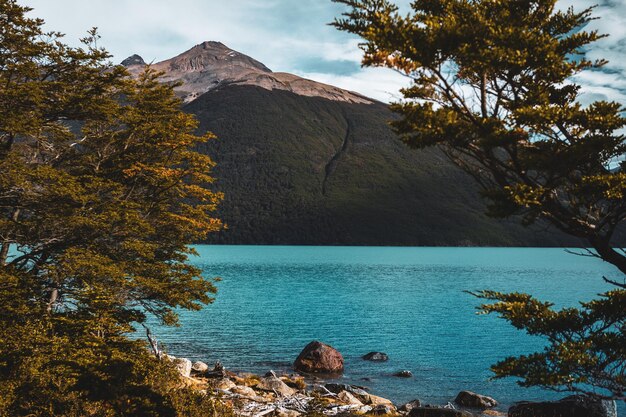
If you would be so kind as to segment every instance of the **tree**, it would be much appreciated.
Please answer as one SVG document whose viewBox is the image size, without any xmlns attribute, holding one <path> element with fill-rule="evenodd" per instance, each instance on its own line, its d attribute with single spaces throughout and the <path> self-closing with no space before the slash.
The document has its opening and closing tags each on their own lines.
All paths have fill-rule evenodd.
<svg viewBox="0 0 626 417">
<path fill-rule="evenodd" d="M 60 33 L 42 31 L 43 21 L 25 15 L 31 9 L 18 5 L 15 0 L 0 0 L 0 310 L 0 386 L 0 415 L 167 415 L 176 402 L 167 393 L 172 380 L 165 366 L 149 358 L 145 344 L 127 338 L 135 323 L 143 323 L 149 313 L 169 325 L 177 324 L 176 308 L 195 310 L 212 301 L 215 286 L 187 261 L 194 250 L 187 245 L 222 227 L 220 221 L 210 216 L 223 195 L 211 190 L 212 159 L 193 150 L 196 145 L 213 137 L 195 135 L 197 121 L 183 112 L 171 86 L 158 83 L 158 75 L 149 69 L 137 80 L 131 79 L 124 68 L 108 63 L 109 53 L 97 47 L 98 36 L 94 29 L 83 41 L 84 47 L 75 49 L 64 44 Z"/>
<path fill-rule="evenodd" d="M 597 101 L 587 105 L 581 104 L 581 88 L 573 77 L 581 71 L 598 71 L 607 61 L 590 61 L 585 58 L 585 48 L 603 36 L 594 31 L 585 31 L 584 27 L 592 18 L 592 9 L 558 11 L 555 7 L 556 0 L 418 0 L 411 3 L 412 12 L 402 16 L 395 5 L 386 0 L 333 0 L 350 7 L 343 18 L 335 20 L 334 26 L 363 37 L 364 65 L 389 67 L 412 78 L 411 86 L 401 91 L 405 99 L 391 106 L 402 117 L 392 123 L 404 142 L 415 148 L 437 146 L 452 160 L 478 181 L 488 202 L 488 214 L 499 217 L 518 215 L 526 225 L 543 218 L 561 231 L 585 240 L 593 249 L 584 254 L 604 259 L 626 275 L 626 253 L 614 245 L 626 215 L 626 165 L 616 163 L 626 150 L 626 144 L 620 131 L 626 124 L 622 106 L 617 102 Z M 521 385 L 536 385 L 557 390 L 576 391 L 608 398 L 626 399 L 626 283 L 609 280 L 616 288 L 582 307 L 558 311 L 526 294 L 504 294 L 486 290 L 476 294 L 494 303 L 482 305 L 482 312 L 500 314 L 518 328 L 547 337 L 548 345 L 543 352 L 504 360 L 493 367 L 496 377 L 513 376 L 521 378 Z"/>
</svg>

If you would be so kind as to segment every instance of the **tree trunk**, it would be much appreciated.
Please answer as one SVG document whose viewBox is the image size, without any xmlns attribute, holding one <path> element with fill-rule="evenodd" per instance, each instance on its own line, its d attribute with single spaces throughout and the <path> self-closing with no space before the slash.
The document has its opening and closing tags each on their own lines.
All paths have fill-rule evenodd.
<svg viewBox="0 0 626 417">
<path fill-rule="evenodd" d="M 590 237 L 589 240 L 591 244 L 601 258 L 605 261 L 612 264 L 618 268 L 622 273 L 626 275 L 626 256 L 622 255 L 611 246 L 607 240 L 597 237 Z"/>
<path fill-rule="evenodd" d="M 8 257 L 8 254 L 12 241 L 10 237 L 10 233 L 7 233 L 7 235 L 0 246 L 0 268 L 6 265 Z M 19 217 L 20 212 L 20 208 L 15 208 L 11 217 L 12 222 L 17 222 Z"/>
</svg>

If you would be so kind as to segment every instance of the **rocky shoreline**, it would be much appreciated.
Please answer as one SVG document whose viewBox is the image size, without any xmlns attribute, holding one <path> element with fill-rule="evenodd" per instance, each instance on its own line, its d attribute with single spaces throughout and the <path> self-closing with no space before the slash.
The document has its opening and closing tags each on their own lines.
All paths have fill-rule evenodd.
<svg viewBox="0 0 626 417">
<path fill-rule="evenodd" d="M 443 405 L 424 404 L 418 399 L 400 405 L 369 392 L 366 387 L 330 382 L 343 371 L 343 357 L 331 346 L 315 341 L 305 347 L 294 363 L 294 373 L 279 375 L 270 370 L 264 375 L 245 373 L 234 373 L 227 370 L 218 362 L 212 368 L 202 362 L 192 363 L 189 359 L 166 356 L 174 363 L 181 375 L 186 386 L 213 397 L 239 415 L 248 417 L 351 416 L 461 417 L 509 416 L 514 417 L 617 417 L 615 402 L 599 400 L 578 396 L 571 396 L 555 402 L 522 402 L 514 404 L 507 412 L 493 410 L 499 404 L 495 399 L 468 391 L 461 391 L 453 401 Z M 363 356 L 363 360 L 386 361 L 387 355 L 381 352 L 371 352 Z"/>
</svg>

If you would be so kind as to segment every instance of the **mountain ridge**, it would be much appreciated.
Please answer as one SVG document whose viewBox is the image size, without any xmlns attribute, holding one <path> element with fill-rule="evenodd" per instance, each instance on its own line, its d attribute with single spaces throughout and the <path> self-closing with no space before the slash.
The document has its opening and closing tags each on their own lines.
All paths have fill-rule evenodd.
<svg viewBox="0 0 626 417">
<path fill-rule="evenodd" d="M 343 101 L 355 103 L 372 103 L 376 101 L 361 94 L 311 80 L 292 74 L 284 72 L 274 72 L 260 62 L 244 54 L 238 52 L 217 41 L 205 41 L 174 57 L 149 65 L 153 69 L 163 73 L 162 80 L 169 83 L 179 82 L 183 84 L 175 88 L 177 93 L 185 103 L 191 102 L 203 94 L 216 88 L 227 84 L 244 85 L 252 85 L 271 90 L 286 90 L 302 96 L 327 98 L 336 101 Z M 121 62 L 125 66 L 134 77 L 144 70 L 147 65 L 140 56 L 135 54 Z"/>
<path fill-rule="evenodd" d="M 501 221 L 486 217 L 484 204 L 475 181 L 453 164 L 438 149 L 412 150 L 401 142 L 387 124 L 395 117 L 386 104 L 353 93 L 288 74 L 275 73 L 258 61 L 232 50 L 220 43 L 204 42 L 178 56 L 151 66 L 165 72 L 164 82 L 183 82 L 176 92 L 185 100 L 183 110 L 195 116 L 199 123 L 198 133 L 213 132 L 219 138 L 198 146 L 198 151 L 211 156 L 217 164 L 213 171 L 217 181 L 213 186 L 226 195 L 216 214 L 230 226 L 227 230 L 208 236 L 205 243 L 224 244 L 456 246 L 580 246 L 580 241 L 554 231 L 545 232 L 545 224 L 527 229 L 514 220 Z M 135 57 L 128 68 L 134 75 L 146 67 Z"/>
</svg>

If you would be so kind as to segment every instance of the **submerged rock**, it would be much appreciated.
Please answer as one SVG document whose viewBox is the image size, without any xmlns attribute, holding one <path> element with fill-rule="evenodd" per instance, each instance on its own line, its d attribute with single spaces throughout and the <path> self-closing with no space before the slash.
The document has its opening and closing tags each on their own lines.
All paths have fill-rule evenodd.
<svg viewBox="0 0 626 417">
<path fill-rule="evenodd" d="M 294 370 L 306 373 L 316 373 L 339 374 L 343 372 L 344 366 L 344 360 L 341 354 L 331 346 L 318 341 L 313 341 L 304 348 L 294 363 Z"/>
<path fill-rule="evenodd" d="M 387 354 L 380 352 L 370 352 L 363 356 L 362 355 L 362 359 L 369 361 L 379 362 L 383 362 L 388 360 L 389 359 Z"/>
<path fill-rule="evenodd" d="M 485 409 L 490 408 L 497 406 L 498 402 L 494 399 L 490 397 L 479 394 L 469 391 L 461 391 L 457 396 L 454 402 L 464 407 L 479 408 Z"/>
<path fill-rule="evenodd" d="M 556 416 L 579 417 L 617 417 L 616 403 L 612 401 L 601 400 L 579 395 L 573 395 L 558 401 L 544 402 L 521 402 L 514 405 L 510 408 L 508 413 L 509 417 L 552 417 Z"/>
<path fill-rule="evenodd" d="M 413 376 L 412 372 L 407 370 L 402 370 L 404 371 L 400 371 L 394 374 L 394 376 L 399 377 L 406 378 L 410 378 Z"/>
</svg>

